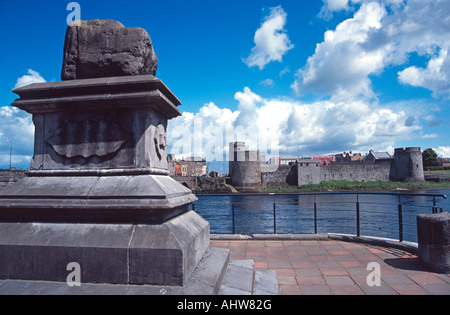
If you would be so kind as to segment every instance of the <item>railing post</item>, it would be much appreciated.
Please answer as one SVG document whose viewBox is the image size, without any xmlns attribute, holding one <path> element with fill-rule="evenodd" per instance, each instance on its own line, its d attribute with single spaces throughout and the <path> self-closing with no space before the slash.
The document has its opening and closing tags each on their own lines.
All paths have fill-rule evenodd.
<svg viewBox="0 0 450 315">
<path fill-rule="evenodd" d="M 235 206 L 236 205 L 232 204 L 232 233 L 233 235 L 237 234 L 235 232 Z"/>
<path fill-rule="evenodd" d="M 437 208 L 436 198 L 437 197 L 433 196 L 433 204 L 432 213 L 434 214 L 438 213 Z"/>
<path fill-rule="evenodd" d="M 359 195 L 357 195 L 356 210 L 356 214 L 357 230 L 357 237 L 360 237 L 360 210 Z"/>
<path fill-rule="evenodd" d="M 274 223 L 273 221 L 274 225 L 274 234 L 277 234 L 276 219 L 276 204 L 274 201 L 273 206 L 273 219 Z"/>
<path fill-rule="evenodd" d="M 402 242 L 403 242 L 403 212 L 402 205 L 400 202 L 398 205 L 398 213 L 399 231 L 399 241 Z"/>
<path fill-rule="evenodd" d="M 317 206 L 316 197 L 314 194 L 314 228 L 315 234 L 318 234 L 317 219 Z"/>
</svg>

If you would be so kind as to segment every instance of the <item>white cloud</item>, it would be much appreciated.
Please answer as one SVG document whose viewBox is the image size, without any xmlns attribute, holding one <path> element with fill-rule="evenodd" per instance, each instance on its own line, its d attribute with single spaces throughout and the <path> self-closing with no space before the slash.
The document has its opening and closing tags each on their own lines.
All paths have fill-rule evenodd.
<svg viewBox="0 0 450 315">
<path fill-rule="evenodd" d="M 260 28 L 255 32 L 254 41 L 255 45 L 252 49 L 249 57 L 243 60 L 249 67 L 257 66 L 262 70 L 269 63 L 273 61 L 281 62 L 284 55 L 294 47 L 289 38 L 285 29 L 287 15 L 281 6 L 270 8 L 270 14 L 264 20 Z"/>
<path fill-rule="evenodd" d="M 186 113 L 181 117 L 169 122 L 169 130 L 168 143 L 173 145 L 169 152 L 187 155 L 205 155 L 210 161 L 214 159 L 219 160 L 226 158 L 227 144 L 235 140 L 245 141 L 252 150 L 279 152 L 283 154 L 323 154 L 344 151 L 351 149 L 367 152 L 371 149 L 394 147 L 396 141 L 414 138 L 414 133 L 421 130 L 418 119 L 411 119 L 411 114 L 406 111 L 380 107 L 378 104 L 361 101 L 342 102 L 328 101 L 320 101 L 312 103 L 305 103 L 290 99 L 275 98 L 271 99 L 264 98 L 247 89 L 236 93 L 235 98 L 239 103 L 238 111 L 223 109 L 212 103 L 206 104 L 197 114 Z"/>
<path fill-rule="evenodd" d="M 420 68 L 413 66 L 409 67 L 398 73 L 400 83 L 418 87 L 423 87 L 433 91 L 434 97 L 439 97 L 439 95 L 446 95 L 450 98 L 450 59 L 447 50 L 441 50 L 439 55 L 433 57 L 428 63 L 427 68 Z"/>
<path fill-rule="evenodd" d="M 366 0 L 338 1 L 325 1 L 322 11 L 332 12 L 345 11 L 355 11 L 352 17 L 345 20 L 334 29 L 325 32 L 324 41 L 318 44 L 315 52 L 308 60 L 305 66 L 297 72 L 298 79 L 292 84 L 292 88 L 300 95 L 310 93 L 344 99 L 359 96 L 375 98 L 370 76 L 382 73 L 388 67 L 406 65 L 413 53 L 429 59 L 426 69 L 410 65 L 399 72 L 399 83 L 430 89 L 435 97 L 450 97 L 450 57 L 448 53 L 450 49 L 450 7 L 447 0 L 381 0 L 377 2 Z"/>
<path fill-rule="evenodd" d="M 349 4 L 349 0 L 323 0 L 324 4 L 319 14 L 319 17 L 326 19 L 330 19 L 333 15 L 334 12 L 338 12 L 343 10 L 347 11 L 350 10 Z"/>
<path fill-rule="evenodd" d="M 34 138 L 34 125 L 31 118 L 31 115 L 14 107 L 5 106 L 0 108 L 0 135 L 3 135 L 0 139 L 0 168 L 5 168 L 9 167 L 10 148 L 10 144 L 5 142 L 10 139 L 13 143 L 13 147 L 12 166 L 21 167 L 25 168 L 29 166 L 33 152 Z"/>
<path fill-rule="evenodd" d="M 377 32 L 381 27 L 381 20 L 386 14 L 385 9 L 377 3 L 362 4 L 362 6 L 352 19 L 348 19 L 338 25 L 335 31 L 327 31 L 324 36 L 324 41 L 317 45 L 314 55 L 309 58 L 306 66 L 298 71 L 298 78 L 292 86 L 299 95 L 310 92 L 316 94 L 322 94 L 333 95 L 339 98 L 345 98 L 358 96 L 373 97 L 369 75 L 380 72 L 384 68 L 383 60 L 387 49 L 381 47 L 368 50 L 364 48 L 372 33 Z"/>
<path fill-rule="evenodd" d="M 261 85 L 265 87 L 271 86 L 275 85 L 275 83 L 273 79 L 267 79 L 262 81 L 258 84 Z"/>
<path fill-rule="evenodd" d="M 17 79 L 14 89 L 22 87 L 30 84 L 37 83 L 43 83 L 47 82 L 39 73 L 31 69 L 28 70 L 28 75 L 25 75 Z"/>
<path fill-rule="evenodd" d="M 446 158 L 450 158 L 450 146 L 441 146 L 436 149 L 433 150 L 438 154 L 439 157 Z"/>
</svg>

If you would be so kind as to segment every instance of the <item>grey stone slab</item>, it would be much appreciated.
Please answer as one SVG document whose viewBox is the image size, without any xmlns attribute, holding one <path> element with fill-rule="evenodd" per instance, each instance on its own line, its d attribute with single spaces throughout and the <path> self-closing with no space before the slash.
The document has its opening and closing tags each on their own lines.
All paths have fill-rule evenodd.
<svg viewBox="0 0 450 315">
<path fill-rule="evenodd" d="M 128 283 L 128 246 L 133 230 L 133 225 L 104 225 L 70 224 L 20 223 L 0 223 L 0 279 L 12 279 L 58 281 L 65 281 L 71 270 L 67 271 L 68 264 L 74 262 L 80 264 L 80 274 L 82 281 L 97 283 Z"/>
<path fill-rule="evenodd" d="M 254 275 L 254 271 L 251 269 L 241 267 L 230 264 L 227 271 L 223 282 L 222 287 L 238 289 L 243 291 L 252 292 L 253 288 Z"/>
<path fill-rule="evenodd" d="M 184 285 L 202 258 L 209 248 L 209 223 L 199 216 L 196 212 L 191 211 L 170 220 L 161 225 L 140 225 L 136 226 L 130 246 L 129 254 L 130 264 L 130 282 L 134 284 L 173 285 Z"/>
<path fill-rule="evenodd" d="M 238 289 L 230 287 L 222 286 L 219 295 L 252 295 L 252 292 Z"/>
<path fill-rule="evenodd" d="M 202 283 L 206 284 L 210 286 L 214 289 L 214 295 L 218 292 L 222 283 L 230 261 L 230 254 L 229 250 L 222 248 L 214 248 L 214 247 L 210 249 L 201 262 L 194 271 L 191 280 L 198 281 Z"/>
<path fill-rule="evenodd" d="M 278 282 L 276 274 L 276 271 L 272 270 L 255 270 L 254 291 L 254 295 L 265 294 L 265 295 L 269 294 L 276 295 L 279 293 Z"/>
<path fill-rule="evenodd" d="M 231 260 L 230 263 L 230 265 L 234 265 L 233 266 L 245 268 L 253 270 L 254 268 L 254 261 L 252 260 Z"/>
<path fill-rule="evenodd" d="M 79 198 L 88 197 L 89 192 L 98 180 L 98 177 L 79 177 L 69 176 L 64 178 L 58 177 L 27 177 L 20 181 L 0 191 L 0 196 L 4 198 L 7 197 L 11 199 L 17 197 L 21 199 L 29 197 L 37 196 L 41 199 L 45 197 L 49 199 L 53 197 L 62 197 L 71 198 L 75 197 Z"/>
<path fill-rule="evenodd" d="M 75 176 L 32 176 L 12 185 L 0 193 L 0 221 L 7 222 L 46 222 L 81 223 L 162 223 L 187 211 L 187 205 L 197 200 L 196 196 L 188 189 L 168 176 L 145 174 L 147 175 Z"/>
<path fill-rule="evenodd" d="M 29 281 L 17 280 L 7 280 L 0 283 L 0 295 L 214 295 L 218 293 L 218 287 L 219 287 L 229 261 L 229 250 L 221 248 L 212 248 L 201 262 L 185 286 L 161 286 L 139 285 L 121 285 L 81 283 L 80 287 L 70 287 L 64 282 Z"/>
</svg>

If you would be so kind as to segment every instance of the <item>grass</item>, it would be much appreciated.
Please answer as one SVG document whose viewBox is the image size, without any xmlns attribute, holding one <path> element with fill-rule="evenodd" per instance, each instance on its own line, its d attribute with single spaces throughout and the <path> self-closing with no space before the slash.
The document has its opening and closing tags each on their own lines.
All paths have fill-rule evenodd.
<svg viewBox="0 0 450 315">
<path fill-rule="evenodd" d="M 450 170 L 432 170 L 430 173 L 430 171 L 426 171 L 423 173 L 428 174 L 450 174 Z"/>
<path fill-rule="evenodd" d="M 383 181 L 369 182 L 347 181 L 325 181 L 319 184 L 315 184 L 300 186 L 288 186 L 268 187 L 262 191 L 267 192 L 279 193 L 286 192 L 317 192 L 340 191 L 384 191 L 407 190 L 436 189 L 450 189 L 450 182 L 426 182 L 416 183 L 394 182 L 387 182 Z"/>
</svg>

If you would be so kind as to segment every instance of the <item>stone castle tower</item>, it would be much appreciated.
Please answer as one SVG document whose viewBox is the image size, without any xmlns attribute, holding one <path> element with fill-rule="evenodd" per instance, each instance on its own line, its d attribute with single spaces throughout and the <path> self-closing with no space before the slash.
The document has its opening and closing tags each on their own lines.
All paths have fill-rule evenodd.
<svg viewBox="0 0 450 315">
<path fill-rule="evenodd" d="M 425 181 L 424 176 L 424 170 L 423 165 L 422 152 L 420 148 L 416 147 L 409 148 L 399 148 L 395 149 L 394 158 L 391 168 L 390 181 L 414 182 L 421 182 Z"/>
<path fill-rule="evenodd" d="M 261 172 L 261 156 L 259 151 L 245 151 L 245 142 L 238 141 L 229 143 L 229 171 L 232 181 L 233 186 L 240 191 L 245 192 L 257 191 L 261 189 L 262 185 Z"/>
</svg>

